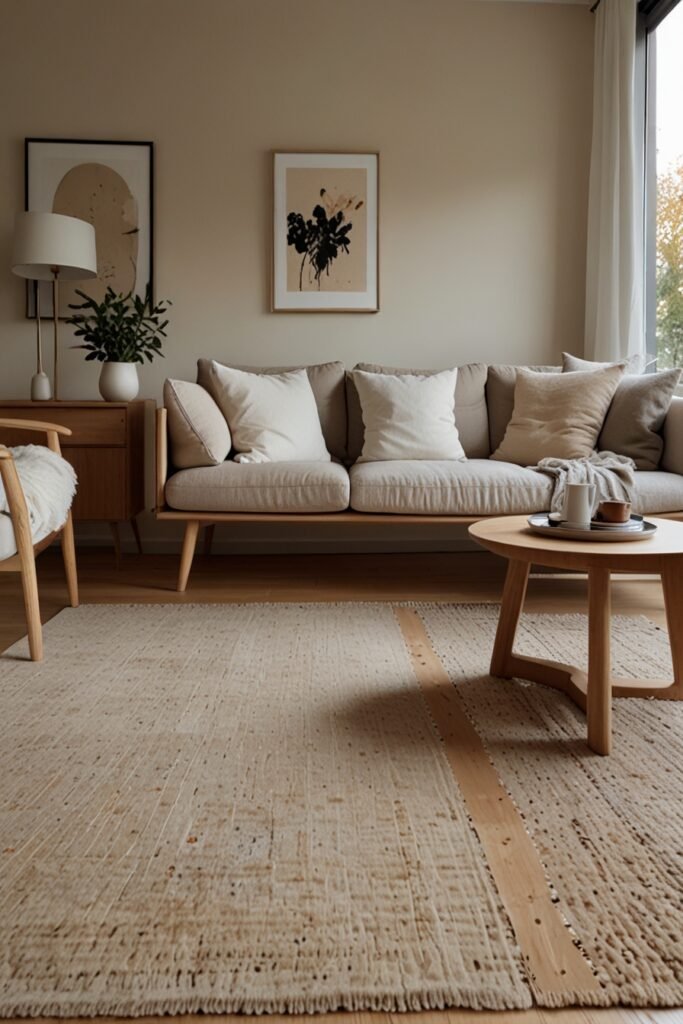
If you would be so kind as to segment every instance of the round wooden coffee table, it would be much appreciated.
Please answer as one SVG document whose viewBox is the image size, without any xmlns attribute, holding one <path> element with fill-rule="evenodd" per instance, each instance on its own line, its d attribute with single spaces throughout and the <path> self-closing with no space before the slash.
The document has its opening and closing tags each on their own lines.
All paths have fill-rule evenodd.
<svg viewBox="0 0 683 1024">
<path fill-rule="evenodd" d="M 545 684 L 563 691 L 587 714 L 588 744 L 598 754 L 609 754 L 611 747 L 611 696 L 683 700 L 683 523 L 665 519 L 646 517 L 659 528 L 650 539 L 633 542 L 586 542 L 562 540 L 534 534 L 528 527 L 526 515 L 481 520 L 468 528 L 471 536 L 489 550 L 509 560 L 490 669 L 492 675 L 505 678 L 517 677 Z M 570 665 L 514 654 L 513 646 L 526 591 L 531 564 L 588 573 L 589 584 L 588 614 L 589 666 L 587 674 Z M 610 576 L 612 572 L 659 574 L 662 580 L 673 667 L 673 681 L 612 679 L 610 660 Z"/>
</svg>

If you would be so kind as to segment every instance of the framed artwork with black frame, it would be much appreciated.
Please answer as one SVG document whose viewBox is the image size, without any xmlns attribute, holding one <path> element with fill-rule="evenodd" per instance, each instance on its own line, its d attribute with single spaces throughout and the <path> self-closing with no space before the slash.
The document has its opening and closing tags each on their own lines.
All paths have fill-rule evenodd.
<svg viewBox="0 0 683 1024">
<path fill-rule="evenodd" d="M 94 226 L 96 235 L 98 277 L 86 282 L 63 282 L 60 292 L 58 313 L 62 320 L 70 315 L 69 304 L 79 300 L 74 290 L 80 286 L 99 302 L 109 285 L 119 294 L 133 292 L 144 297 L 148 284 L 153 298 L 153 205 L 154 143 L 138 141 L 109 141 L 27 138 L 25 142 L 25 210 L 60 213 L 87 221 Z M 39 282 L 41 318 L 52 318 L 52 291 L 50 282 Z M 33 282 L 27 282 L 27 316 L 35 319 L 35 296 Z"/>
<path fill-rule="evenodd" d="M 274 156 L 273 251 L 272 308 L 273 312 L 379 312 L 379 241 L 378 237 L 379 153 L 349 153 L 275 152 Z"/>
</svg>

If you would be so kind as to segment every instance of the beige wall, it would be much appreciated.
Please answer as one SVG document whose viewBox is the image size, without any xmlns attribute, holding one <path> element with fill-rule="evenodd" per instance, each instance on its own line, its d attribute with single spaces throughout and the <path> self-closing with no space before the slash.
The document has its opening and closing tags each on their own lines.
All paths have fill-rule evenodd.
<svg viewBox="0 0 683 1024">
<path fill-rule="evenodd" d="M 156 147 L 156 294 L 174 301 L 166 360 L 141 370 L 142 394 L 159 398 L 164 376 L 191 376 L 200 353 L 242 362 L 381 361 L 402 365 L 448 366 L 468 360 L 549 362 L 565 347 L 581 352 L 584 308 L 584 258 L 589 144 L 593 20 L 586 6 L 461 0 L 38 0 L 1 0 L 0 60 L 0 395 L 24 398 L 33 368 L 33 327 L 23 319 L 24 285 L 8 271 L 12 219 L 23 203 L 23 136 L 154 140 Z M 379 149 L 381 156 L 381 313 L 374 315 L 271 315 L 269 307 L 271 149 Z M 97 368 L 68 348 L 64 337 L 63 397 L 97 397 Z"/>
</svg>

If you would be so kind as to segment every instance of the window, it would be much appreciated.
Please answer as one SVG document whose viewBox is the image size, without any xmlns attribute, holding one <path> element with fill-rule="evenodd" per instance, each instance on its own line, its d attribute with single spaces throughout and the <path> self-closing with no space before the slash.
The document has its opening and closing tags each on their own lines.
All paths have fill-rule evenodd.
<svg viewBox="0 0 683 1024">
<path fill-rule="evenodd" d="M 641 26 L 645 34 L 647 95 L 646 114 L 646 306 L 648 354 L 655 358 L 658 369 L 683 366 L 683 4 L 674 0 L 640 3 Z"/>
</svg>

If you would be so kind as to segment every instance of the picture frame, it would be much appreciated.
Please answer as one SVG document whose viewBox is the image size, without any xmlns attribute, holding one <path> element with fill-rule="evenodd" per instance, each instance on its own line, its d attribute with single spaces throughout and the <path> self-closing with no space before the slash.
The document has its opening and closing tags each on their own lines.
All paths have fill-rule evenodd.
<svg viewBox="0 0 683 1024">
<path fill-rule="evenodd" d="M 72 314 L 68 304 L 80 301 L 74 290 L 80 287 L 99 301 L 108 285 L 125 294 L 131 290 L 144 297 L 148 284 L 154 299 L 153 255 L 154 207 L 154 144 L 150 141 L 92 140 L 32 137 L 24 139 L 25 210 L 61 213 L 88 221 L 95 226 L 98 262 L 98 278 L 85 282 L 63 282 L 59 299 L 59 319 L 65 319 Z M 50 282 L 39 282 L 41 318 L 52 318 L 52 290 Z M 35 294 L 33 282 L 27 281 L 26 317 L 35 319 Z"/>
<path fill-rule="evenodd" d="M 282 152 L 273 152 L 272 312 L 354 312 L 377 313 L 379 309 L 379 152 L 352 153 L 296 151 Z"/>
</svg>

